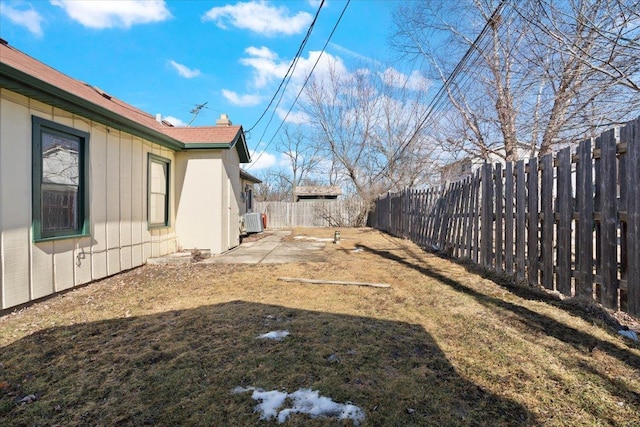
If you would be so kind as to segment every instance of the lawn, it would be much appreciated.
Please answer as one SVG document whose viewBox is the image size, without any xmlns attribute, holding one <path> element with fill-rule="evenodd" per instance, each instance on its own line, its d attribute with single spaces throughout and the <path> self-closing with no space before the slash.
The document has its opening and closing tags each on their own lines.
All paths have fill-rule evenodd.
<svg viewBox="0 0 640 427">
<path fill-rule="evenodd" d="M 321 396 L 315 401 L 335 408 L 319 416 L 296 407 L 283 422 L 284 426 L 325 426 L 346 425 L 377 426 L 640 426 L 640 345 L 616 333 L 615 318 L 589 304 L 567 300 L 484 275 L 468 266 L 425 253 L 413 244 L 369 229 L 341 229 L 341 244 L 326 244 L 323 262 L 260 265 L 206 264 L 140 267 L 0 317 L 0 425 L 23 426 L 229 426 L 278 425 L 277 415 L 295 402 L 296 391 Z M 282 282 L 279 277 L 386 283 L 390 288 Z M 333 237 L 333 229 L 296 229 L 294 235 Z M 281 396 L 283 406 L 267 408 L 269 402 L 258 397 Z M 283 330 L 279 340 L 258 337 Z M 359 418 L 339 409 L 357 407 Z"/>
</svg>

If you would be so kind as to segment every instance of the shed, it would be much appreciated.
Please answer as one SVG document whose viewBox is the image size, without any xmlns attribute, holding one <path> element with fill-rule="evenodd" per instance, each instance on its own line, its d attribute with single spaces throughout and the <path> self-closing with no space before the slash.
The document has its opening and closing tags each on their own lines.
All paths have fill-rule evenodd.
<svg viewBox="0 0 640 427">
<path fill-rule="evenodd" d="M 342 193 L 341 189 L 336 186 L 299 186 L 295 188 L 294 193 L 295 201 L 297 202 L 305 200 L 336 200 Z"/>
</svg>

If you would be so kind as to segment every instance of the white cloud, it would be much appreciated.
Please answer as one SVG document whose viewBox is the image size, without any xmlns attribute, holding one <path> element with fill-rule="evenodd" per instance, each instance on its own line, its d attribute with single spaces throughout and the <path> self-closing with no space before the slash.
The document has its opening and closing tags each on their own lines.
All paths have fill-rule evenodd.
<svg viewBox="0 0 640 427">
<path fill-rule="evenodd" d="M 239 2 L 234 5 L 228 5 L 220 7 L 215 7 L 211 9 L 202 17 L 203 21 L 214 21 L 218 27 L 226 29 L 230 26 L 251 31 L 257 33 L 268 36 L 273 36 L 278 34 L 291 35 L 300 33 L 305 30 L 312 20 L 312 15 L 306 12 L 299 12 L 294 15 L 290 14 L 289 9 L 285 6 L 277 7 L 269 4 L 264 1 L 251 1 L 247 2 Z"/>
<path fill-rule="evenodd" d="M 253 68 L 254 72 L 254 79 L 253 83 L 255 87 L 260 88 L 265 86 L 274 79 L 281 79 L 286 73 L 289 67 L 289 61 L 279 61 L 277 54 L 265 47 L 260 48 L 250 47 L 244 50 L 250 57 L 240 58 L 240 63 L 246 66 Z"/>
<path fill-rule="evenodd" d="M 250 154 L 252 159 L 252 162 L 249 167 L 254 171 L 262 169 L 266 169 L 275 166 L 278 162 L 276 156 L 272 154 L 265 151 L 257 152 L 253 150 L 250 150 Z"/>
<path fill-rule="evenodd" d="M 276 113 L 281 120 L 286 120 L 287 123 L 298 124 L 308 124 L 310 121 L 310 117 L 305 113 L 301 111 L 291 111 L 287 116 L 287 110 L 281 108 L 277 108 Z"/>
<path fill-rule="evenodd" d="M 330 42 L 329 45 L 330 48 L 344 55 L 351 57 L 360 61 L 366 64 L 370 64 L 378 66 L 382 64 L 381 62 L 377 60 L 349 49 L 336 43 Z"/>
<path fill-rule="evenodd" d="M 227 99 L 232 105 L 243 106 L 248 107 L 257 105 L 261 102 L 262 98 L 258 95 L 249 95 L 251 94 L 240 95 L 235 92 L 226 89 L 222 89 L 222 93 L 225 99 Z"/>
<path fill-rule="evenodd" d="M 245 50 L 249 57 L 241 58 L 240 63 L 253 69 L 254 77 L 253 83 L 255 87 L 260 88 L 264 87 L 269 83 L 275 80 L 280 80 L 286 75 L 291 61 L 280 59 L 276 53 L 265 47 L 258 48 L 254 47 L 250 47 Z M 340 74 L 347 73 L 347 69 L 341 59 L 325 52 L 317 51 L 310 51 L 307 58 L 300 58 L 293 74 L 289 87 L 295 89 L 300 86 L 310 72 L 317 60 L 318 62 L 313 74 L 317 77 L 333 72 Z"/>
<path fill-rule="evenodd" d="M 164 0 L 121 0 L 117 1 L 101 0 L 84 1 L 78 0 L 51 0 L 51 3 L 64 9 L 69 16 L 87 28 L 101 29 L 118 27 L 121 28 L 129 28 L 133 25 L 156 22 L 160 22 L 170 18 L 171 14 L 167 8 Z"/>
<path fill-rule="evenodd" d="M 38 12 L 31 7 L 27 10 L 20 10 L 4 3 L 0 3 L 0 15 L 5 16 L 12 22 L 17 25 L 25 27 L 29 31 L 37 37 L 41 37 L 43 34 L 41 24 L 44 19 Z"/>
<path fill-rule="evenodd" d="M 385 84 L 394 87 L 402 88 L 405 87 L 411 90 L 422 91 L 426 91 L 431 85 L 431 81 L 425 77 L 417 70 L 412 71 L 411 75 L 407 75 L 393 68 L 388 68 L 383 72 L 379 74 Z"/>
<path fill-rule="evenodd" d="M 172 124 L 177 127 L 183 127 L 187 126 L 187 123 L 175 117 L 171 116 L 166 116 L 168 117 L 163 117 L 163 121 L 164 120 Z"/>
<path fill-rule="evenodd" d="M 169 63 L 179 74 L 181 76 L 188 79 L 191 78 L 199 76 L 201 74 L 199 70 L 197 69 L 190 69 L 184 65 L 176 62 L 170 59 Z"/>
</svg>

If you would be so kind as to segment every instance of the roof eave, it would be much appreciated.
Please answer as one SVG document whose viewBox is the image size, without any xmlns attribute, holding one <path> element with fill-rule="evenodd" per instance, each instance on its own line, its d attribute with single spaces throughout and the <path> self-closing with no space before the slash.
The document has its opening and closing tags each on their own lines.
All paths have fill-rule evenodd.
<svg viewBox="0 0 640 427">
<path fill-rule="evenodd" d="M 239 156 L 240 163 L 250 163 L 251 161 L 250 154 L 247 147 L 246 141 L 242 127 L 240 127 L 233 139 L 230 143 L 193 142 L 189 143 L 184 143 L 184 150 L 191 150 L 214 149 L 230 149 L 235 147 Z"/>
<path fill-rule="evenodd" d="M 95 104 L 21 71 L 0 62 L 0 87 L 7 89 L 37 100 L 85 117 L 98 122 L 130 133 L 134 135 L 148 140 L 175 151 L 185 150 L 185 144 L 160 132 L 122 116 L 108 109 Z"/>
</svg>

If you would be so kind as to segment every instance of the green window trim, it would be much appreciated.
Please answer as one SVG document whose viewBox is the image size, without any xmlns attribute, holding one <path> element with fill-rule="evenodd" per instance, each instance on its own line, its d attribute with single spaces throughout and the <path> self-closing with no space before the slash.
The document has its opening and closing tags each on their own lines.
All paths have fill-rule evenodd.
<svg viewBox="0 0 640 427">
<path fill-rule="evenodd" d="M 88 192 L 89 154 L 89 133 L 50 121 L 36 116 L 32 116 L 32 225 L 34 242 L 74 238 L 90 236 L 89 196 Z"/>
<path fill-rule="evenodd" d="M 170 227 L 170 204 L 171 196 L 170 191 L 171 169 L 171 160 L 148 152 L 147 175 L 147 213 L 148 229 L 154 229 Z"/>
</svg>

